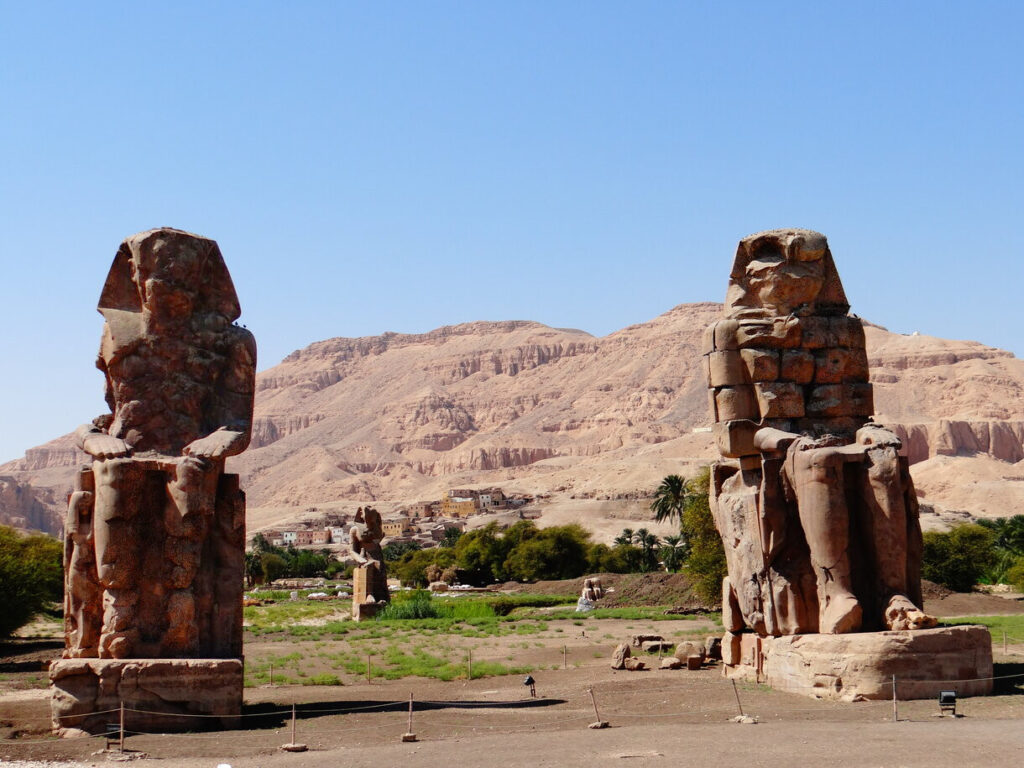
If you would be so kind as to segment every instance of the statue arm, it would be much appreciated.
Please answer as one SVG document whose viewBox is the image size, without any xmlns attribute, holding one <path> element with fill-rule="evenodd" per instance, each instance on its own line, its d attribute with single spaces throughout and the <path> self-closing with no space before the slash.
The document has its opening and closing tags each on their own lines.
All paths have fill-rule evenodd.
<svg viewBox="0 0 1024 768">
<path fill-rule="evenodd" d="M 108 434 L 94 424 L 90 423 L 79 427 L 76 431 L 76 444 L 82 450 L 97 459 L 106 459 L 124 457 L 130 455 L 132 449 L 125 441 Z"/>
<path fill-rule="evenodd" d="M 786 451 L 793 442 L 801 437 L 800 435 L 769 427 L 765 427 L 757 430 L 754 436 L 754 444 L 757 449 L 763 453 L 769 453 L 782 452 Z"/>
<path fill-rule="evenodd" d="M 251 437 L 252 417 L 255 387 L 256 346 L 252 334 L 242 328 L 233 328 L 240 336 L 232 351 L 222 384 L 223 390 L 217 400 L 217 412 L 214 421 L 220 426 L 211 433 L 190 443 L 181 451 L 184 455 L 202 458 L 218 459 L 239 454 L 248 447 Z"/>
</svg>

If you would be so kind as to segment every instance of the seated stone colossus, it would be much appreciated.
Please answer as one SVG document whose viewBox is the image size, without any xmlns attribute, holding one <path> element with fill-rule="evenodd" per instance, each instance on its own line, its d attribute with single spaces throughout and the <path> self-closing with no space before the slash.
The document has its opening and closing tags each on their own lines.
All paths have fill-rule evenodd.
<svg viewBox="0 0 1024 768">
<path fill-rule="evenodd" d="M 723 318 L 705 331 L 703 357 L 717 447 L 723 459 L 712 468 L 711 508 L 725 547 L 729 575 L 723 583 L 723 619 L 728 632 L 752 631 L 760 636 L 912 629 L 934 626 L 936 622 L 921 611 L 920 572 L 922 540 L 913 485 L 896 435 L 872 421 L 873 403 L 862 321 L 852 316 L 824 234 L 791 228 L 758 233 L 740 241 L 730 276 Z"/>
<path fill-rule="evenodd" d="M 98 308 L 105 321 L 97 365 L 105 376 L 105 393 L 111 412 L 78 429 L 79 445 L 94 461 L 81 470 L 69 506 L 66 536 L 66 658 L 239 658 L 242 654 L 241 599 L 244 565 L 245 502 L 236 475 L 224 474 L 225 459 L 246 449 L 251 433 L 256 351 L 253 335 L 232 323 L 240 314 L 238 298 L 216 242 L 167 227 L 134 235 L 121 243 L 103 288 Z"/>
</svg>

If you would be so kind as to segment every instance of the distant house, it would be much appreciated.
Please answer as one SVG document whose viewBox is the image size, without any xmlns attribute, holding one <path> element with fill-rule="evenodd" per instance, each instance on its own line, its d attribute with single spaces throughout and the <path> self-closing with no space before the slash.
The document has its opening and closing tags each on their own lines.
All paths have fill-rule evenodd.
<svg viewBox="0 0 1024 768">
<path fill-rule="evenodd" d="M 331 534 L 329 529 L 322 529 L 320 530 L 316 530 L 312 532 L 312 544 L 328 544 L 331 540 Z"/>
<path fill-rule="evenodd" d="M 399 537 L 411 532 L 410 518 L 403 516 L 382 521 L 382 526 L 385 537 Z"/>
<path fill-rule="evenodd" d="M 293 545 L 297 543 L 298 531 L 283 531 L 281 534 L 281 539 L 284 545 L 293 544 Z"/>
</svg>

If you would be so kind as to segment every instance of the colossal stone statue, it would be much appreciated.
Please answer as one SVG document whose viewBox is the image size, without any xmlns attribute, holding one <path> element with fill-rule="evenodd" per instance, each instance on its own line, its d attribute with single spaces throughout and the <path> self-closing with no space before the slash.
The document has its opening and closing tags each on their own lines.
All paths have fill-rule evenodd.
<svg viewBox="0 0 1024 768">
<path fill-rule="evenodd" d="M 103 288 L 98 308 L 105 321 L 97 365 L 105 376 L 105 396 L 111 412 L 78 429 L 79 446 L 95 460 L 82 470 L 69 503 L 65 558 L 67 595 L 65 659 L 240 659 L 242 654 L 241 597 L 244 569 L 245 503 L 236 475 L 224 474 L 225 459 L 244 450 L 250 439 L 257 348 L 250 332 L 232 323 L 241 315 L 234 287 L 215 241 L 166 227 L 134 235 L 121 243 Z"/>
<path fill-rule="evenodd" d="M 921 611 L 920 570 L 922 542 L 915 491 L 897 435 L 872 421 L 873 403 L 863 327 L 850 310 L 825 237 L 806 229 L 764 231 L 740 240 L 730 277 L 723 318 L 705 331 L 703 357 L 716 444 L 723 459 L 712 468 L 711 509 L 725 548 L 728 570 L 723 586 L 724 657 L 727 669 L 753 668 L 759 680 L 770 669 L 776 680 L 791 680 L 795 669 L 811 669 L 815 661 L 786 662 L 783 638 L 807 634 L 838 635 L 935 627 L 936 621 Z M 887 676 L 880 674 L 867 686 L 863 669 L 879 672 L 870 661 L 847 674 L 847 692 L 858 679 L 864 696 L 877 693 Z M 975 632 L 965 641 L 961 635 L 940 638 L 941 650 L 959 651 L 958 643 L 981 647 L 986 633 Z M 896 650 L 884 643 L 889 661 L 913 657 L 906 642 Z M 816 675 L 841 691 L 843 683 L 830 656 L 831 672 Z M 836 656 L 855 656 L 849 643 Z M 764 660 L 774 652 L 774 668 Z"/>
<path fill-rule="evenodd" d="M 351 551 L 355 560 L 359 563 L 353 574 L 353 618 L 357 621 L 371 616 L 390 599 L 384 556 L 381 544 L 384 536 L 380 512 L 368 506 L 357 510 L 350 532 Z"/>
<path fill-rule="evenodd" d="M 725 540 L 729 571 L 725 592 L 729 629 L 751 628 L 763 634 L 842 633 L 868 629 L 901 629 L 935 624 L 919 610 L 921 534 L 914 491 L 897 436 L 870 421 L 874 406 L 861 320 L 848 314 L 849 308 L 824 235 L 806 230 L 775 230 L 741 240 L 730 277 L 725 316 L 705 333 L 705 364 L 718 448 L 723 456 L 740 462 L 716 464 L 712 493 L 715 518 Z"/>
</svg>

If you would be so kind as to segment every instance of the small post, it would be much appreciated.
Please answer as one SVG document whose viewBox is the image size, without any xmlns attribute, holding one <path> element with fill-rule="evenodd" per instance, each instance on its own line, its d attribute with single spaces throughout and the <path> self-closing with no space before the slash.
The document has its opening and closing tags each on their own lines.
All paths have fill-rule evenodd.
<svg viewBox="0 0 1024 768">
<path fill-rule="evenodd" d="M 472 666 L 472 649 L 468 649 L 468 679 L 471 680 L 473 679 Z"/>
<path fill-rule="evenodd" d="M 563 669 L 567 669 L 567 650 L 566 645 L 563 645 Z"/>
<path fill-rule="evenodd" d="M 271 662 L 269 666 L 269 683 L 272 688 L 274 685 L 273 672 L 274 674 L 273 663 Z"/>
<path fill-rule="evenodd" d="M 893 721 L 894 723 L 898 721 L 897 687 L 895 673 L 892 676 L 892 695 L 893 717 Z"/>
<path fill-rule="evenodd" d="M 735 696 L 737 703 L 740 717 L 744 716 L 744 714 L 738 691 L 736 684 L 735 679 L 731 679 L 732 684 L 734 691 Z"/>
<path fill-rule="evenodd" d="M 402 742 L 416 742 L 417 738 L 413 730 L 413 694 L 410 693 L 409 701 L 408 722 L 407 732 L 402 737 Z"/>
<path fill-rule="evenodd" d="M 367 659 L 366 680 L 369 685 L 371 682 L 371 663 L 372 655 L 368 654 Z"/>
<path fill-rule="evenodd" d="M 592 686 L 588 691 L 590 695 L 595 713 L 595 722 L 591 723 L 588 727 L 592 729 L 601 729 L 609 727 L 609 722 L 601 720 L 599 713 L 595 695 Z"/>
<path fill-rule="evenodd" d="M 296 743 L 296 706 L 293 702 L 292 708 L 291 727 L 291 741 L 288 743 L 281 746 L 281 749 L 288 752 L 305 752 L 308 748 L 306 744 Z"/>
<path fill-rule="evenodd" d="M 124 753 L 125 729 L 125 710 L 124 701 L 121 699 L 120 706 L 120 722 L 119 745 L 119 752 Z"/>
</svg>

